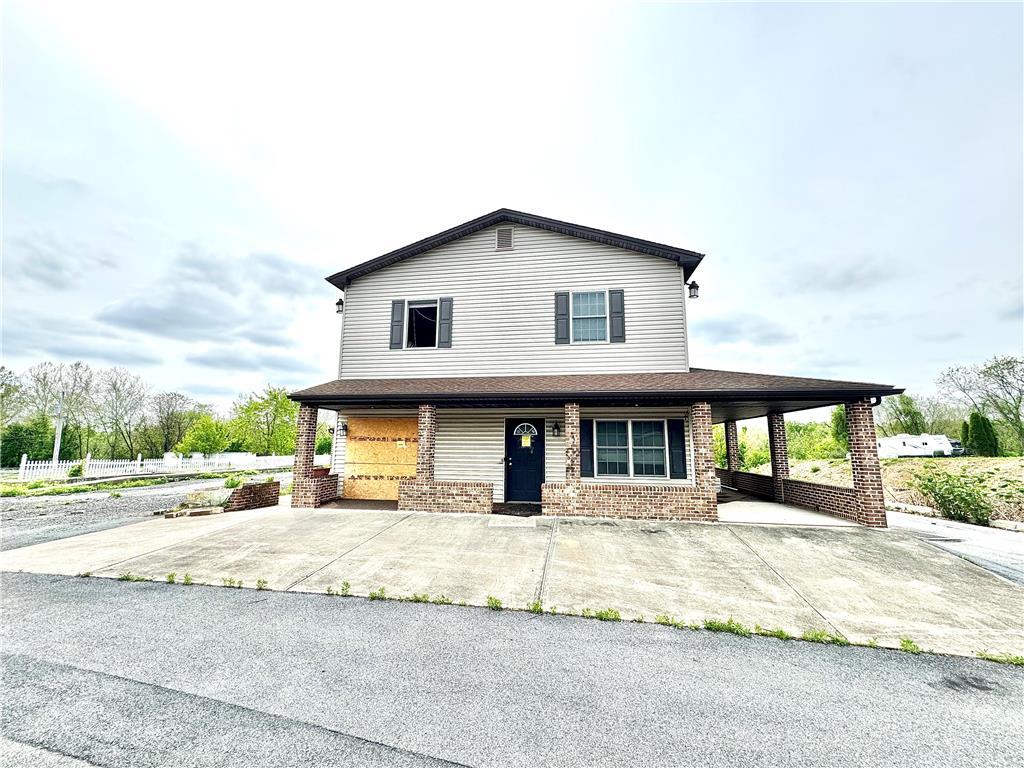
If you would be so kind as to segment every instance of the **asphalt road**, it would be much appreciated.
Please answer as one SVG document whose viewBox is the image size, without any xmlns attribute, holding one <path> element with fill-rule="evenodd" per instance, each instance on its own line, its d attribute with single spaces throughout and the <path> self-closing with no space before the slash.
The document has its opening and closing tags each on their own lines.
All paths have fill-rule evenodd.
<svg viewBox="0 0 1024 768">
<path fill-rule="evenodd" d="M 191 491 L 224 487 L 224 478 L 200 480 L 187 480 L 159 485 L 118 490 L 116 498 L 108 491 L 47 496 L 0 497 L 0 550 L 6 550 L 106 529 L 150 519 L 152 515 L 174 507 Z M 291 472 L 267 472 L 283 482 L 291 480 Z"/>
<path fill-rule="evenodd" d="M 987 569 L 1011 581 L 1024 585 L 1024 532 L 1020 532 L 974 525 L 945 519 L 928 517 L 900 512 L 888 511 L 887 516 L 890 527 L 905 530 L 938 547 Z"/>
<path fill-rule="evenodd" d="M 16 574 L 2 574 L 3 701 L 0 753 L 4 765 L 121 766 L 565 765 L 1006 766 L 1024 764 L 1021 733 L 1024 670 L 977 660 L 827 646 L 575 618 L 313 595 Z"/>
</svg>

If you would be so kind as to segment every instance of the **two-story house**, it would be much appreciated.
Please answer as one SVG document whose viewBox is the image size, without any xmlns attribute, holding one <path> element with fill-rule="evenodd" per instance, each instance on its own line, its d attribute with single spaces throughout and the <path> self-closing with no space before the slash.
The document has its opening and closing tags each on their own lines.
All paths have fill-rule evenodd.
<svg viewBox="0 0 1024 768">
<path fill-rule="evenodd" d="M 745 492 L 837 514 L 870 525 L 886 525 L 871 406 L 882 396 L 902 391 L 883 385 L 691 368 L 685 306 L 698 287 L 690 280 L 704 256 L 696 252 L 503 208 L 326 278 L 341 291 L 342 332 L 338 379 L 291 394 L 301 405 L 292 505 L 313 507 L 337 498 L 394 499 L 403 510 L 488 513 L 509 504 L 534 504 L 545 514 L 716 521 L 718 481 Z M 855 488 L 823 487 L 788 479 L 783 413 L 845 402 Z M 773 469 L 772 477 L 739 472 L 736 419 L 768 417 Z M 328 475 L 312 467 L 317 408 L 337 411 L 333 467 Z M 712 450 L 712 423 L 726 423 L 729 467 L 715 471 Z"/>
</svg>

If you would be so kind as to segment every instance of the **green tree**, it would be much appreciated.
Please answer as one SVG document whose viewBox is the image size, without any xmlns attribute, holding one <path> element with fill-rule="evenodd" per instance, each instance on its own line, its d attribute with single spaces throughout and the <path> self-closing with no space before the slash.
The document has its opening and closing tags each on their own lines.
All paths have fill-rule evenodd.
<svg viewBox="0 0 1024 768">
<path fill-rule="evenodd" d="M 830 425 L 832 436 L 837 445 L 841 448 L 843 457 L 848 452 L 849 448 L 848 426 L 846 416 L 845 405 L 838 405 L 831 411 Z"/>
<path fill-rule="evenodd" d="M 27 421 L 9 425 L 3 431 L 0 443 L 0 464 L 8 467 L 19 466 L 23 454 L 27 454 L 30 460 L 44 460 L 52 458 L 54 434 L 52 423 L 45 414 L 39 413 Z M 62 439 L 62 450 L 66 441 Z"/>
<path fill-rule="evenodd" d="M 990 420 L 980 412 L 974 410 L 969 417 L 969 442 L 968 447 L 971 454 L 979 456 L 999 456 L 998 442 L 994 428 Z"/>
<path fill-rule="evenodd" d="M 979 366 L 963 366 L 950 368 L 941 375 L 938 384 L 948 392 L 953 393 L 973 409 L 985 414 L 989 414 L 1004 424 L 1018 455 L 1024 451 L 1024 357 L 1001 356 L 992 358 Z"/>
<path fill-rule="evenodd" d="M 905 394 L 901 394 L 896 396 L 884 398 L 882 406 L 882 417 L 880 425 L 883 432 L 888 435 L 905 434 L 917 435 L 925 433 L 927 429 L 925 418 L 911 396 Z"/>
<path fill-rule="evenodd" d="M 333 436 L 327 424 L 321 422 L 317 426 L 316 435 L 315 454 L 320 455 L 331 454 L 333 447 Z"/>
<path fill-rule="evenodd" d="M 962 446 L 965 451 L 969 451 L 970 435 L 969 423 L 967 421 L 963 421 L 960 430 L 960 438 Z"/>
<path fill-rule="evenodd" d="M 288 455 L 295 451 L 297 420 L 299 405 L 289 399 L 284 388 L 267 387 L 262 394 L 252 394 L 237 401 L 233 408 L 233 417 L 229 426 L 232 440 L 240 441 L 249 450 L 261 455 L 275 454 Z"/>
<path fill-rule="evenodd" d="M 226 425 L 208 414 L 201 414 L 193 422 L 178 445 L 177 450 L 183 453 L 201 452 L 206 456 L 224 451 L 228 444 L 228 429 Z"/>
<path fill-rule="evenodd" d="M 789 457 L 797 461 L 819 459 L 842 458 L 846 453 L 846 449 L 837 442 L 833 436 L 831 426 L 818 422 L 786 422 L 787 445 Z"/>
<path fill-rule="evenodd" d="M 740 461 L 740 469 L 746 471 L 770 463 L 770 454 L 767 433 L 751 433 L 747 427 L 742 427 L 739 437 Z"/>
</svg>

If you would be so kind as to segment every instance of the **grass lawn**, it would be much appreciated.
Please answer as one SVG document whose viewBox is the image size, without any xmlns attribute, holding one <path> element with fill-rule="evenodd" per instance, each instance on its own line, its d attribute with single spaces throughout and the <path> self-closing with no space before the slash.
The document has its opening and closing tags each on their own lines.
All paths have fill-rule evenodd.
<svg viewBox="0 0 1024 768">
<path fill-rule="evenodd" d="M 947 458 L 914 458 L 880 459 L 886 500 L 909 504 L 928 505 L 928 501 L 917 489 L 917 477 L 924 471 L 932 469 L 944 470 L 953 474 L 963 473 L 977 478 L 983 483 L 994 509 L 993 519 L 1024 521 L 1024 458 L 951 457 Z M 790 461 L 790 474 L 793 478 L 817 483 L 852 487 L 852 475 L 849 461 L 842 459 L 824 460 Z M 752 471 L 762 474 L 771 474 L 770 465 L 762 465 Z"/>
</svg>

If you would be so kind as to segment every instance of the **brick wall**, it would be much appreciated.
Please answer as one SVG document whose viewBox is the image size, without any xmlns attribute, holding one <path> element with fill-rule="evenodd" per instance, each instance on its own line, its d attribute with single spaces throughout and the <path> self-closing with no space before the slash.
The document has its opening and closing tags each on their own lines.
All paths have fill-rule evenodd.
<svg viewBox="0 0 1024 768">
<path fill-rule="evenodd" d="M 737 425 L 735 421 L 726 421 L 724 426 L 727 460 L 727 469 L 738 472 L 740 465 L 739 445 Z"/>
<path fill-rule="evenodd" d="M 420 405 L 418 411 L 418 433 L 416 478 L 422 481 L 433 481 L 435 472 L 436 440 L 437 421 L 436 414 L 436 406 L 430 405 Z"/>
<path fill-rule="evenodd" d="M 398 509 L 404 511 L 441 512 L 452 512 L 486 514 L 491 513 L 493 500 L 493 484 L 488 482 L 423 480 L 410 478 L 399 481 Z"/>
<path fill-rule="evenodd" d="M 594 483 L 587 482 L 579 484 L 547 483 L 542 484 L 542 514 L 548 515 L 649 519 L 701 521 L 712 522 L 717 521 L 717 505 L 713 491 L 710 497 L 704 490 L 694 486 L 672 486 Z"/>
<path fill-rule="evenodd" d="M 771 476 L 748 472 L 734 471 L 718 468 L 716 474 L 723 484 L 746 494 L 770 500 L 774 500 L 774 481 Z"/>
<path fill-rule="evenodd" d="M 778 413 L 771 413 L 767 416 L 770 455 L 774 493 L 774 499 L 779 502 L 785 501 L 783 480 L 789 476 L 788 451 L 785 428 L 784 414 Z"/>
<path fill-rule="evenodd" d="M 581 446 L 580 407 L 578 403 L 566 403 L 564 407 L 565 445 L 565 468 L 566 482 L 572 484 L 580 482 L 581 474 Z"/>
<path fill-rule="evenodd" d="M 858 503 L 857 521 L 863 525 L 874 527 L 887 527 L 881 475 L 877 452 L 877 437 L 874 424 L 872 407 L 870 402 L 862 400 L 845 404 L 852 472 Z"/>
<path fill-rule="evenodd" d="M 786 478 L 784 482 L 786 503 L 858 522 L 858 503 L 854 488 L 813 483 Z"/>
<path fill-rule="evenodd" d="M 294 479 L 291 500 L 291 506 L 297 508 L 310 508 L 317 507 L 339 498 L 342 493 L 342 484 L 339 476 L 330 474 L 322 477 L 307 477 Z"/>
<path fill-rule="evenodd" d="M 248 483 L 233 489 L 223 508 L 226 512 L 274 506 L 278 505 L 280 494 L 280 482 L 275 481 L 271 482 L 258 482 Z"/>
</svg>

